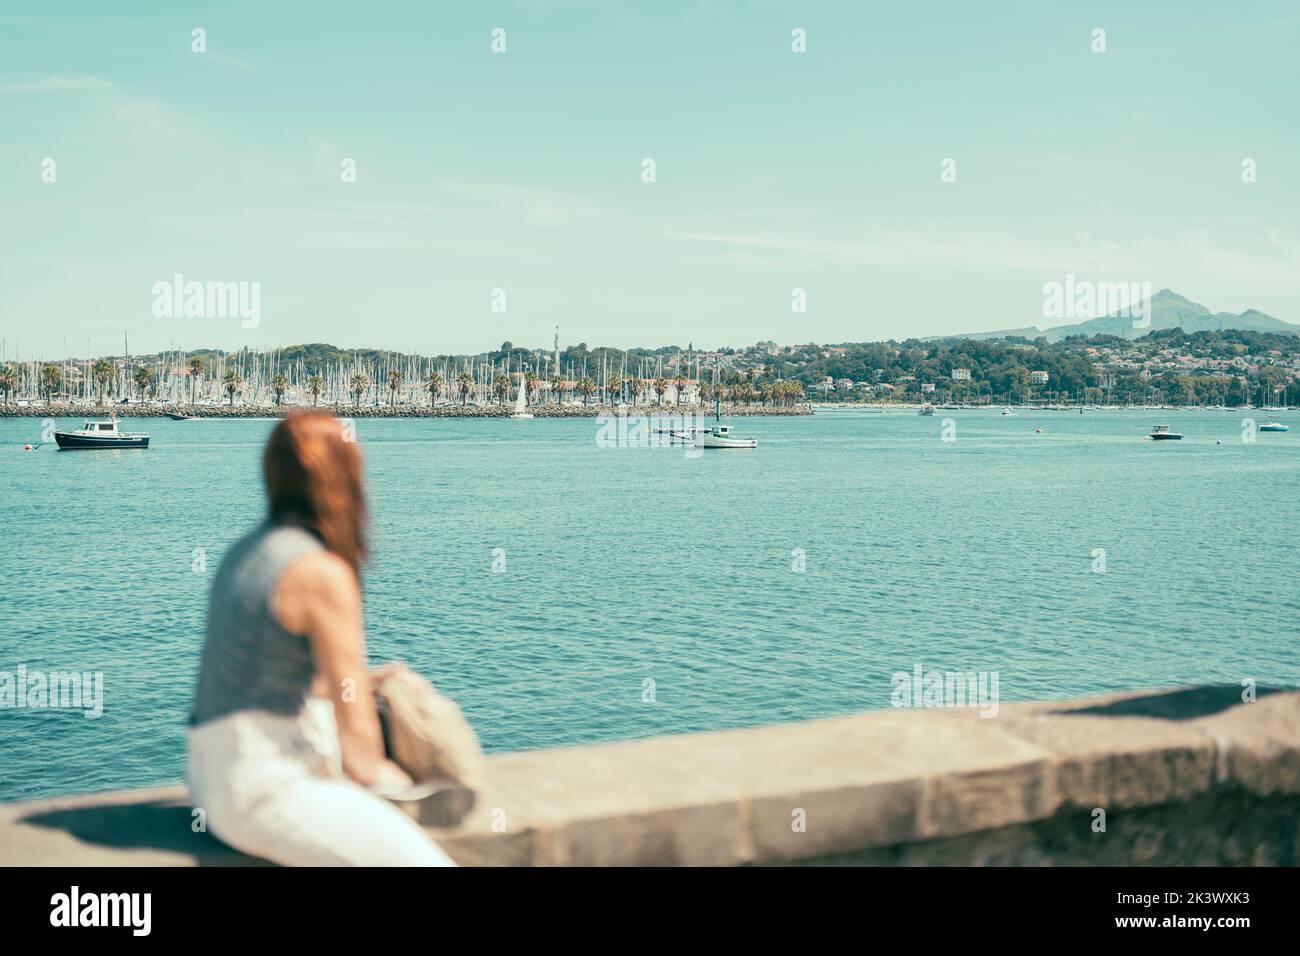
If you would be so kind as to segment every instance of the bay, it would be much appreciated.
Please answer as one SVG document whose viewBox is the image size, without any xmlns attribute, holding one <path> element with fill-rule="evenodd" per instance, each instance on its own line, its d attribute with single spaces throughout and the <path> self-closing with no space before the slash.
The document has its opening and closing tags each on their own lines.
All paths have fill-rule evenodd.
<svg viewBox="0 0 1300 956">
<path fill-rule="evenodd" d="M 1252 679 L 1274 685 L 1298 682 L 1300 445 L 1296 432 L 1241 441 L 1244 411 L 941 412 L 931 419 L 900 410 L 737 419 L 735 431 L 759 438 L 759 449 L 688 456 L 676 448 L 598 448 L 594 419 L 362 419 L 357 422 L 374 522 L 374 559 L 365 576 L 366 623 L 371 660 L 404 659 L 457 701 L 491 752 L 769 724 L 890 706 L 891 674 L 915 668 L 997 672 L 1003 701 L 1067 697 L 1116 689 Z M 22 452 L 22 442 L 40 440 L 40 419 L 0 419 L 0 669 L 103 671 L 105 713 L 95 720 L 70 710 L 0 709 L 0 801 L 166 783 L 184 776 L 185 727 L 201 645 L 207 591 L 221 555 L 263 515 L 260 451 L 274 421 L 124 420 L 124 428 L 153 434 L 148 451 Z M 1152 425 L 1168 420 L 1183 442 L 1143 442 Z M 943 442 L 944 419 L 951 418 L 956 440 Z"/>
</svg>

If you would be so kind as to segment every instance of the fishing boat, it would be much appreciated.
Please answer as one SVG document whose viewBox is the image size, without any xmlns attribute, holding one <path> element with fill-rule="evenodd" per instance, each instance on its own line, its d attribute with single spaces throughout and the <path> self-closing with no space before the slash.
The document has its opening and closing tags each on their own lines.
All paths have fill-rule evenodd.
<svg viewBox="0 0 1300 956">
<path fill-rule="evenodd" d="M 752 449 L 757 447 L 757 441 L 753 438 L 741 438 L 732 435 L 729 425 L 716 424 L 706 429 L 695 439 L 705 448 L 742 449 Z"/>
<path fill-rule="evenodd" d="M 1155 425 L 1153 430 L 1147 437 L 1151 440 L 1181 440 L 1184 436 L 1179 433 L 1174 433 L 1170 431 L 1170 426 L 1166 424 Z"/>
<path fill-rule="evenodd" d="M 1259 426 L 1257 431 L 1266 432 L 1285 432 L 1289 430 L 1289 426 L 1275 421 L 1270 421 Z"/>
<path fill-rule="evenodd" d="M 150 436 L 146 434 L 121 432 L 118 427 L 118 421 L 114 418 L 106 421 L 86 421 L 83 428 L 69 432 L 55 431 L 54 436 L 58 447 L 62 450 L 118 448 L 148 448 Z"/>
<path fill-rule="evenodd" d="M 936 407 L 927 401 L 918 411 L 918 414 L 924 416 L 933 416 L 936 412 Z"/>
<path fill-rule="evenodd" d="M 757 439 L 738 437 L 732 434 L 730 426 L 720 423 L 720 398 L 715 401 L 715 423 L 708 426 L 688 426 L 674 429 L 672 433 L 674 439 L 703 448 L 728 449 L 753 449 L 757 447 Z"/>
<path fill-rule="evenodd" d="M 511 419 L 522 420 L 534 419 L 534 415 L 527 411 L 526 384 L 524 377 L 521 374 L 519 386 L 516 399 L 514 411 L 510 416 Z"/>
</svg>

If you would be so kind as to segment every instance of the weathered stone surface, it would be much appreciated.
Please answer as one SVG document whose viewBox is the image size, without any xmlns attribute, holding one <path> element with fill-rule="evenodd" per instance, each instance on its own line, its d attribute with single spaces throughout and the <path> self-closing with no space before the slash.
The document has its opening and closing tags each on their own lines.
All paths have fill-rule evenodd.
<svg viewBox="0 0 1300 956">
<path fill-rule="evenodd" d="M 430 832 L 463 865 L 723 865 L 809 861 L 896 863 L 1288 863 L 1300 856 L 1295 800 L 1300 792 L 1300 693 L 1272 694 L 1242 705 L 1237 688 L 1197 688 L 1107 695 L 1086 700 L 1003 705 L 997 718 L 982 718 L 973 710 L 893 710 L 797 724 L 492 756 L 476 806 L 459 826 Z M 246 865 L 258 863 L 191 829 L 191 812 L 181 787 L 0 805 L 0 865 Z M 1106 809 L 1107 831 L 1094 833 L 1092 807 Z"/>
<path fill-rule="evenodd" d="M 1077 806 L 1112 808 L 1142 806 L 1184 798 L 1206 790 L 1213 782 L 1215 746 L 1209 736 L 1191 722 L 1144 717 L 1106 716 L 1096 710 L 1119 700 L 1133 699 L 1127 696 L 1090 704 L 1086 709 L 1070 705 L 1045 706 L 1041 704 L 1004 706 L 997 720 L 1009 733 L 1042 747 L 1051 757 L 1050 783 L 1058 802 Z"/>
<path fill-rule="evenodd" d="M 456 827 L 429 827 L 429 833 L 460 866 L 533 866 L 538 860 L 539 829 L 536 821 L 532 820 L 515 799 L 493 782 L 488 782 L 479 790 L 474 807 Z"/>
<path fill-rule="evenodd" d="M 739 861 L 785 859 L 819 855 L 836 849 L 916 838 L 918 834 L 917 817 L 921 787 L 901 750 L 897 728 L 858 716 L 741 731 L 660 738 L 637 744 L 679 779 L 706 781 L 746 809 L 748 837 Z"/>
<path fill-rule="evenodd" d="M 953 837 L 880 847 L 804 861 L 808 865 L 925 866 L 1300 866 L 1300 797 L 1292 795 L 1255 796 L 1239 788 L 1217 788 L 1184 800 L 1109 813 L 1104 833 L 1093 829 L 1093 816 L 1083 808 L 1068 805 L 1046 820 Z"/>
<path fill-rule="evenodd" d="M 536 862 L 541 865 L 733 865 L 747 859 L 747 843 L 740 799 L 706 778 L 683 770 L 659 741 L 652 740 L 502 755 L 489 761 L 492 785 L 511 798 L 542 831 Z"/>
<path fill-rule="evenodd" d="M 1300 693 L 1263 695 L 1252 703 L 1244 703 L 1227 710 L 1194 721 L 1198 729 L 1212 739 L 1217 748 L 1216 779 L 1221 782 L 1231 781 L 1257 794 L 1300 793 Z"/>
<path fill-rule="evenodd" d="M 257 861 L 229 848 L 206 833 L 194 833 L 194 820 L 185 787 L 168 787 L 0 805 L 0 864 L 18 866 L 128 866 L 259 865 Z"/>
</svg>

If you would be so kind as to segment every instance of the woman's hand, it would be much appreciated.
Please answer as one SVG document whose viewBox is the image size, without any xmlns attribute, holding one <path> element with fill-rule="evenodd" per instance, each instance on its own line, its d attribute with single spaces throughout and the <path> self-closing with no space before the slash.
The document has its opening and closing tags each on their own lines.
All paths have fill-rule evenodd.
<svg viewBox="0 0 1300 956">
<path fill-rule="evenodd" d="M 412 786 L 413 782 L 409 775 L 393 762 L 385 757 L 374 758 L 369 755 L 359 757 L 349 755 L 349 749 L 345 748 L 343 752 L 343 772 L 351 779 L 362 786 L 380 791 L 402 789 Z"/>
</svg>

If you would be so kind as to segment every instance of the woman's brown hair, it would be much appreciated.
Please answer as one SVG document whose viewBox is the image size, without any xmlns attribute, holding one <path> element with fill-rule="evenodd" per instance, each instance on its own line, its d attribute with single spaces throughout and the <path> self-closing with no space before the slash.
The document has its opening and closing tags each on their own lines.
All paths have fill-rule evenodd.
<svg viewBox="0 0 1300 956">
<path fill-rule="evenodd" d="M 358 574 L 367 554 L 366 534 L 368 518 L 364 495 L 361 457 L 355 442 L 345 438 L 343 423 L 324 411 L 304 410 L 292 412 L 274 428 L 266 447 L 263 463 L 271 520 L 299 524 L 316 534 L 328 550 L 346 560 Z"/>
</svg>

